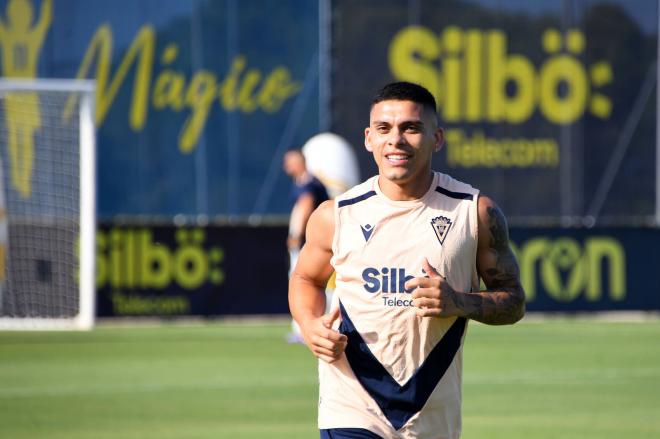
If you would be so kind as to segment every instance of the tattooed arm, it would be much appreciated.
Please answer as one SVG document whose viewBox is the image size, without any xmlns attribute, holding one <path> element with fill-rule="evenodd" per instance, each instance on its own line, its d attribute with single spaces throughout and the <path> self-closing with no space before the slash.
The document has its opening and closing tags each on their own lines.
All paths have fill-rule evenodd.
<svg viewBox="0 0 660 439">
<path fill-rule="evenodd" d="M 488 324 L 494 325 L 513 324 L 524 316 L 525 298 L 524 291 L 520 283 L 518 264 L 509 246 L 507 225 L 504 216 L 498 206 L 488 197 L 480 196 L 478 200 L 478 232 L 477 269 L 487 288 L 485 291 L 464 293 L 453 290 L 443 277 L 425 260 L 424 269 L 428 276 L 414 279 L 406 283 L 406 288 L 415 289 L 412 295 L 419 316 L 462 316 Z"/>
<path fill-rule="evenodd" d="M 478 212 L 479 224 L 477 258 L 477 269 L 486 286 L 487 290 L 476 294 L 479 299 L 479 305 L 469 317 L 487 324 L 511 324 L 516 322 L 524 316 L 525 294 L 520 282 L 519 266 L 509 245 L 509 238 L 508 229 L 505 217 L 497 205 L 489 198 L 481 195 L 478 200 Z"/>
</svg>

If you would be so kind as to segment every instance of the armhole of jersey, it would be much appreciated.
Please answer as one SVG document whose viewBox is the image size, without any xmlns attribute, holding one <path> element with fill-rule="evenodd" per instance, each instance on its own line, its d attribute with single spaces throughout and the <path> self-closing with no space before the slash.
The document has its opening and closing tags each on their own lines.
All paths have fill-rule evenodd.
<svg viewBox="0 0 660 439">
<path fill-rule="evenodd" d="M 478 272 L 477 263 L 477 259 L 479 240 L 479 232 L 478 203 L 480 192 L 478 189 L 474 189 L 474 198 L 471 215 L 473 217 L 474 225 L 472 229 L 474 234 L 474 244 L 473 273 L 474 273 L 473 280 L 473 291 L 479 291 L 480 287 L 481 279 Z"/>
<path fill-rule="evenodd" d="M 333 213 L 334 217 L 334 227 L 332 243 L 332 256 L 330 262 L 333 267 L 335 267 L 335 259 L 338 252 L 339 238 L 340 228 L 340 209 L 338 205 L 339 201 L 336 197 L 333 201 L 334 207 Z"/>
</svg>

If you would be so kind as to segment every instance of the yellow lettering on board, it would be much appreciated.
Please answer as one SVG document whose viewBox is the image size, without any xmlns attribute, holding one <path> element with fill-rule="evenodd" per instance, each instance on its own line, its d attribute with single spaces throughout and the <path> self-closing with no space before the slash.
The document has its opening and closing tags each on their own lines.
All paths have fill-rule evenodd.
<svg viewBox="0 0 660 439">
<path fill-rule="evenodd" d="M 267 75 L 256 69 L 247 69 L 247 57 L 238 54 L 231 62 L 229 70 L 223 80 L 219 82 L 216 73 L 203 69 L 195 71 L 188 83 L 184 73 L 171 68 L 179 53 L 179 47 L 174 43 L 167 44 L 160 57 L 160 65 L 165 68 L 155 77 L 152 95 L 152 73 L 154 66 L 156 39 L 154 27 L 148 24 L 141 27 L 113 74 L 111 67 L 113 48 L 113 35 L 111 27 L 105 23 L 98 28 L 90 42 L 76 75 L 78 79 L 93 77 L 97 84 L 96 98 L 97 102 L 96 121 L 98 125 L 102 124 L 130 70 L 135 70 L 129 114 L 129 126 L 135 131 L 143 130 L 148 115 L 149 103 L 157 110 L 169 109 L 175 112 L 191 110 L 180 131 L 178 145 L 180 151 L 185 154 L 194 150 L 216 100 L 224 111 L 239 111 L 250 114 L 259 108 L 266 113 L 274 113 L 280 110 L 284 103 L 302 89 L 301 84 L 293 79 L 289 70 L 281 66 L 276 67 Z M 63 115 L 65 122 L 71 119 L 75 103 L 75 95 L 71 95 L 67 101 Z"/>
<path fill-rule="evenodd" d="M 81 65 L 76 75 L 77 79 L 88 78 L 93 60 L 96 60 L 95 78 L 97 83 L 96 98 L 97 105 L 96 114 L 97 124 L 102 124 L 130 68 L 135 64 L 136 67 L 129 120 L 130 127 L 135 130 L 143 129 L 146 120 L 148 99 L 155 46 L 155 31 L 151 25 L 142 26 L 122 60 L 115 74 L 111 77 L 110 65 L 112 58 L 113 40 L 112 31 L 109 25 L 103 24 L 96 32 L 86 52 Z M 67 102 L 63 116 L 65 120 L 69 119 L 73 110 L 74 96 L 70 96 Z"/>
</svg>

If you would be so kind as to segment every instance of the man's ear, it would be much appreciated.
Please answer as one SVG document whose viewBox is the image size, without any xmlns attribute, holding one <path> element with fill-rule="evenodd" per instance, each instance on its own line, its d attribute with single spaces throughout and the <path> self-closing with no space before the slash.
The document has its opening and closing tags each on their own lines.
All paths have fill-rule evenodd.
<svg viewBox="0 0 660 439">
<path fill-rule="evenodd" d="M 371 145 L 369 136 L 370 130 L 370 128 L 368 127 L 366 128 L 365 129 L 365 133 L 364 144 L 367 151 L 372 152 L 373 152 L 373 149 Z"/>
<path fill-rule="evenodd" d="M 435 152 L 437 152 L 441 150 L 444 145 L 445 140 L 444 135 L 444 130 L 441 128 L 437 128 L 437 129 L 434 135 L 435 137 L 436 142 L 435 147 Z"/>
</svg>

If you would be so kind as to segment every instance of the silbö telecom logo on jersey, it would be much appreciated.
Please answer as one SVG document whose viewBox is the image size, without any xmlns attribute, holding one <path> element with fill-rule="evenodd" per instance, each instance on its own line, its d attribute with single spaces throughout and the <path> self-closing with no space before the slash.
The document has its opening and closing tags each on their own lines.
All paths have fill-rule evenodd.
<svg viewBox="0 0 660 439">
<path fill-rule="evenodd" d="M 372 267 L 366 267 L 362 273 L 362 278 L 365 282 L 363 286 L 368 293 L 381 293 L 380 297 L 384 306 L 391 307 L 398 307 L 402 306 L 409 307 L 413 306 L 412 299 L 410 295 L 414 289 L 405 289 L 405 283 L 415 277 L 411 275 L 408 275 L 405 268 L 393 267 L 384 267 L 379 269 Z"/>
</svg>

